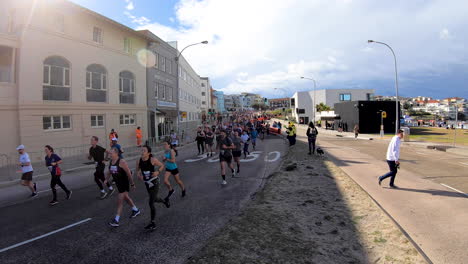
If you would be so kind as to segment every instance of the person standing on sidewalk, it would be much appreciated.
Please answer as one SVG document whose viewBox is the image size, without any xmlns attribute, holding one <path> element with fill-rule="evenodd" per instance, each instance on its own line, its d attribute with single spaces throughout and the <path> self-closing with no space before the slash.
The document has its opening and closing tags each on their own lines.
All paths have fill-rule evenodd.
<svg viewBox="0 0 468 264">
<path fill-rule="evenodd" d="M 141 147 L 142 145 L 142 132 L 140 127 L 139 125 L 135 131 L 136 135 L 137 147 Z"/>
<path fill-rule="evenodd" d="M 94 179 L 100 190 L 101 194 L 100 199 L 103 199 L 113 194 L 115 190 L 109 182 L 107 184 L 108 192 L 105 191 L 103 184 L 105 180 L 105 165 L 104 161 L 105 159 L 106 149 L 98 145 L 99 138 L 94 135 L 91 139 L 91 146 L 89 150 L 88 160 L 93 159 L 96 166 L 94 174 Z"/>
<path fill-rule="evenodd" d="M 23 145 L 19 145 L 16 149 L 20 155 L 18 164 L 21 168 L 22 174 L 21 180 L 21 184 L 28 187 L 32 193 L 30 197 L 34 197 L 38 195 L 37 191 L 37 187 L 36 183 L 33 183 L 32 180 L 33 173 L 33 169 L 29 155 L 25 151 L 25 146 Z"/>
<path fill-rule="evenodd" d="M 134 218 L 140 214 L 140 210 L 136 206 L 133 201 L 129 196 L 130 186 L 134 189 L 136 188 L 133 180 L 131 172 L 128 166 L 127 162 L 119 157 L 119 151 L 117 148 L 113 147 L 110 152 L 111 154 L 111 159 L 109 165 L 109 169 L 108 174 L 104 183 L 106 185 L 112 175 L 112 177 L 118 190 L 117 212 L 115 218 L 108 224 L 113 227 L 119 227 L 120 217 L 122 213 L 124 199 L 132 208 L 132 210 L 130 218 Z"/>
<path fill-rule="evenodd" d="M 313 122 L 309 122 L 309 126 L 307 130 L 306 134 L 308 138 L 309 152 L 308 154 L 310 155 L 315 154 L 316 142 L 318 131 L 316 127 L 314 126 Z"/>
<path fill-rule="evenodd" d="M 389 177 L 391 177 L 390 182 L 390 184 L 389 184 L 391 188 L 397 188 L 394 184 L 395 178 L 399 167 L 400 161 L 399 163 L 400 149 L 401 140 L 403 137 L 404 131 L 400 129 L 399 128 L 397 135 L 394 136 L 390 142 L 389 146 L 388 147 L 386 157 L 390 172 L 380 177 L 378 182 L 381 186 L 381 182 L 385 179 Z"/>
<path fill-rule="evenodd" d="M 49 204 L 52 206 L 58 204 L 57 196 L 56 185 L 58 185 L 65 191 L 67 201 L 71 198 L 72 191 L 65 186 L 61 180 L 61 170 L 59 166 L 62 162 L 62 159 L 58 155 L 54 153 L 54 149 L 49 145 L 45 145 L 45 151 L 46 155 L 45 158 L 45 165 L 49 170 L 51 174 L 51 180 L 50 185 L 53 195 L 53 200 Z"/>
<path fill-rule="evenodd" d="M 356 124 L 353 129 L 355 135 L 355 139 L 359 138 L 358 137 L 359 131 L 359 126 Z"/>
<path fill-rule="evenodd" d="M 296 141 L 296 128 L 294 124 L 295 123 L 289 122 L 289 125 L 287 129 L 287 138 L 289 142 L 290 147 L 291 146 L 295 145 Z"/>
</svg>

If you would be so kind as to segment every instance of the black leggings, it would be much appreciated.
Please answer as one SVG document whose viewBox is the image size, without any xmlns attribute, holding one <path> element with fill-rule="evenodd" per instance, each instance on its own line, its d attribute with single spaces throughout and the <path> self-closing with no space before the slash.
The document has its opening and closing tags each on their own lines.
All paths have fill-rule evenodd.
<svg viewBox="0 0 468 264">
<path fill-rule="evenodd" d="M 58 176 L 54 174 L 51 174 L 52 178 L 51 179 L 50 186 L 52 190 L 53 194 L 53 200 L 55 201 L 57 200 L 57 196 L 56 185 L 59 185 L 67 194 L 71 192 L 67 189 L 67 188 L 63 183 L 61 180 L 60 175 Z"/>
<path fill-rule="evenodd" d="M 149 205 L 151 212 L 151 221 L 154 221 L 156 214 L 156 209 L 154 203 L 156 202 L 160 203 L 164 203 L 164 200 L 162 199 L 158 196 L 159 188 L 159 180 L 154 180 L 152 183 L 155 185 L 150 188 L 149 189 L 147 184 L 145 184 L 149 195 Z"/>
<path fill-rule="evenodd" d="M 309 148 L 309 152 L 311 153 L 315 153 L 316 143 L 316 138 L 313 138 L 309 137 L 308 140 Z"/>
<path fill-rule="evenodd" d="M 200 154 L 200 152 L 204 153 L 204 141 L 197 140 L 197 147 Z"/>
<path fill-rule="evenodd" d="M 105 168 L 105 164 L 101 164 L 96 167 L 96 170 L 94 174 L 94 179 L 96 183 L 100 189 L 101 190 L 105 189 L 104 188 L 102 183 L 105 181 L 105 173 L 104 175 Z M 111 185 L 111 184 L 108 180 L 107 187 L 110 187 Z"/>
</svg>

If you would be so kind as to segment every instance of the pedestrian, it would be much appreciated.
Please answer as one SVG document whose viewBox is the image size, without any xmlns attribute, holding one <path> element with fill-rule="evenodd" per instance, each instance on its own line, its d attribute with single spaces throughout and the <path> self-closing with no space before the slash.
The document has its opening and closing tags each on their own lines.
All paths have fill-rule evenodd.
<svg viewBox="0 0 468 264">
<path fill-rule="evenodd" d="M 104 161 L 107 159 L 105 157 L 107 153 L 106 149 L 98 145 L 99 138 L 95 136 L 91 136 L 91 146 L 89 150 L 88 158 L 89 160 L 93 159 L 95 163 L 94 179 L 96 183 L 100 190 L 101 194 L 100 199 L 103 199 L 113 194 L 115 190 L 112 186 L 110 182 L 106 183 L 108 189 L 107 193 L 104 188 L 103 184 L 105 180 L 105 165 Z"/>
<path fill-rule="evenodd" d="M 241 137 L 241 140 L 244 146 L 243 150 L 244 156 L 245 159 L 247 156 L 248 155 L 250 155 L 250 153 L 248 149 L 249 145 L 250 138 L 247 132 L 248 131 L 244 131 Z"/>
<path fill-rule="evenodd" d="M 270 125 L 268 122 L 266 125 L 266 134 L 269 135 L 270 135 Z"/>
<path fill-rule="evenodd" d="M 52 206 L 58 204 L 57 196 L 56 185 L 59 185 L 66 194 L 66 198 L 68 201 L 71 197 L 72 191 L 65 186 L 61 180 L 61 170 L 59 166 L 62 162 L 62 159 L 58 155 L 54 153 L 54 149 L 49 145 L 45 145 L 45 152 L 46 153 L 45 160 L 45 165 L 49 170 L 51 174 L 51 180 L 50 185 L 53 195 L 53 199 L 48 203 Z"/>
<path fill-rule="evenodd" d="M 18 166 L 20 166 L 22 171 L 21 184 L 28 187 L 32 193 L 30 197 L 34 197 L 38 195 L 37 190 L 37 185 L 34 181 L 34 184 L 32 180 L 33 174 L 33 169 L 30 158 L 27 152 L 25 152 L 25 146 L 23 145 L 19 145 L 16 149 L 18 152 L 20 156 L 19 157 L 19 161 Z"/>
<path fill-rule="evenodd" d="M 174 132 L 174 130 L 171 130 L 170 138 L 171 140 L 172 149 L 174 150 L 176 158 L 178 155 L 178 150 L 176 149 L 178 146 L 179 139 L 177 133 Z"/>
<path fill-rule="evenodd" d="M 313 122 L 309 122 L 309 126 L 307 130 L 306 134 L 308 138 L 309 152 L 308 154 L 310 155 L 315 154 L 316 142 L 318 131 Z"/>
<path fill-rule="evenodd" d="M 258 134 L 257 130 L 256 130 L 252 128 L 251 130 L 250 128 L 251 133 L 252 143 L 253 150 L 255 151 L 256 147 L 256 140 L 258 136 Z"/>
<path fill-rule="evenodd" d="M 112 147 L 112 142 L 113 138 L 117 138 L 118 140 L 118 135 L 113 128 L 112 130 L 111 128 L 111 131 L 109 135 L 110 146 Z"/>
<path fill-rule="evenodd" d="M 120 144 L 118 144 L 118 138 L 114 137 L 115 138 L 112 138 L 111 148 L 116 148 L 118 150 L 118 154 L 120 159 L 123 159 L 123 154 L 124 152 Z"/>
<path fill-rule="evenodd" d="M 140 126 L 138 126 L 135 132 L 136 134 L 136 136 L 137 146 L 140 147 L 142 146 L 142 132 Z"/>
<path fill-rule="evenodd" d="M 232 143 L 233 143 L 235 148 L 232 151 L 232 153 L 234 161 L 237 165 L 237 174 L 240 173 L 240 158 L 242 154 L 242 140 L 238 132 L 236 131 L 231 139 Z M 234 178 L 234 173 L 233 176 Z"/>
<path fill-rule="evenodd" d="M 177 184 L 180 186 L 181 190 L 181 196 L 184 197 L 186 196 L 186 190 L 184 184 L 181 180 L 180 178 L 180 174 L 176 162 L 175 153 L 171 146 L 169 142 L 164 142 L 164 149 L 165 151 L 164 155 L 163 160 L 165 163 L 165 167 L 166 171 L 164 177 L 164 182 L 167 187 L 169 191 L 167 196 L 166 196 L 164 200 L 168 203 L 170 197 L 174 192 L 174 190 L 170 183 L 169 179 L 171 175 L 173 176 Z"/>
<path fill-rule="evenodd" d="M 158 196 L 160 181 L 159 175 L 164 171 L 164 166 L 157 158 L 153 157 L 151 148 L 146 145 L 142 147 L 142 153 L 140 158 L 136 165 L 136 172 L 140 180 L 144 181 L 149 197 L 148 201 L 151 213 L 150 223 L 144 229 L 151 230 L 157 229 L 156 228 L 155 218 L 156 214 L 156 209 L 154 203 L 163 203 L 168 209 L 170 206 L 170 202 L 162 199 Z M 157 166 L 159 170 L 155 170 L 155 166 Z"/>
<path fill-rule="evenodd" d="M 203 154 L 204 154 L 204 150 L 205 134 L 200 126 L 199 128 L 198 126 L 196 139 L 198 151 L 198 155 Z"/>
<path fill-rule="evenodd" d="M 206 145 L 207 157 L 213 156 L 213 152 L 214 136 L 215 136 L 211 128 L 207 127 L 205 129 L 205 133 L 206 139 L 205 141 Z"/>
<path fill-rule="evenodd" d="M 236 148 L 235 147 L 232 141 L 227 135 L 225 130 L 222 130 L 221 133 L 220 148 L 220 152 L 219 157 L 221 168 L 221 175 L 223 180 L 221 184 L 226 185 L 227 184 L 226 179 L 226 168 L 228 165 L 231 169 L 232 175 L 232 177 L 235 177 L 235 171 L 233 167 L 232 160 L 233 156 L 232 154 L 232 150 Z"/>
<path fill-rule="evenodd" d="M 282 125 L 281 122 L 278 122 L 278 134 L 282 135 L 281 134 Z"/>
<path fill-rule="evenodd" d="M 290 147 L 291 146 L 295 145 L 296 141 L 296 128 L 293 122 L 289 122 L 289 125 L 287 129 L 287 138 L 289 142 Z"/>
<path fill-rule="evenodd" d="M 359 132 L 359 128 L 358 124 L 355 124 L 354 128 L 353 129 L 355 135 L 355 139 L 359 138 L 358 137 Z"/>
<path fill-rule="evenodd" d="M 122 213 L 124 199 L 132 208 L 130 218 L 133 218 L 137 216 L 141 213 L 133 201 L 129 196 L 130 186 L 134 189 L 136 189 L 132 175 L 127 162 L 123 159 L 119 157 L 119 150 L 115 147 L 113 147 L 110 152 L 111 159 L 109 165 L 109 170 L 104 184 L 108 183 L 111 175 L 115 183 L 118 191 L 117 210 L 115 218 L 108 224 L 113 227 L 119 227 L 120 217 Z"/>
<path fill-rule="evenodd" d="M 386 158 L 388 166 L 389 166 L 390 172 L 380 177 L 378 182 L 381 186 L 381 182 L 385 179 L 389 177 L 391 177 L 390 182 L 390 184 L 389 184 L 391 188 L 397 188 L 394 184 L 395 178 L 400 164 L 399 160 L 401 139 L 403 138 L 404 132 L 403 130 L 399 129 L 397 133 L 398 134 L 394 136 L 389 144 L 387 151 Z"/>
</svg>

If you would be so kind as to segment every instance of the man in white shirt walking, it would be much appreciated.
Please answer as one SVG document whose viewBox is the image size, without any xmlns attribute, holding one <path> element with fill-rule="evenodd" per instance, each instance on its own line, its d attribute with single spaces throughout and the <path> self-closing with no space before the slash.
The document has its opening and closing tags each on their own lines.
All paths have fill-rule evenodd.
<svg viewBox="0 0 468 264">
<path fill-rule="evenodd" d="M 16 148 L 20 156 L 18 165 L 21 167 L 22 175 L 21 179 L 21 183 L 23 186 L 27 186 L 31 191 L 32 192 L 31 197 L 33 197 L 37 196 L 37 188 L 36 183 L 33 183 L 32 180 L 33 173 L 33 169 L 29 155 L 25 152 L 25 148 L 24 145 L 21 145 Z"/>
<path fill-rule="evenodd" d="M 389 166 L 390 172 L 380 177 L 379 178 L 379 185 L 381 185 L 381 182 L 385 179 L 389 177 L 391 177 L 390 182 L 390 187 L 392 188 L 396 188 L 395 184 L 394 186 L 394 181 L 397 173 L 400 162 L 399 163 L 400 149 L 401 140 L 403 137 L 404 131 L 400 129 L 397 134 L 397 135 L 393 137 L 388 147 L 386 156 L 387 162 Z"/>
</svg>

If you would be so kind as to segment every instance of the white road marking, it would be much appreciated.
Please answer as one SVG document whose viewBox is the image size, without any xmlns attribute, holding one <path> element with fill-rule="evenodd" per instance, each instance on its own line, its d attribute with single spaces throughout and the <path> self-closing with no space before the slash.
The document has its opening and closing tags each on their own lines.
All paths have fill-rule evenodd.
<svg viewBox="0 0 468 264">
<path fill-rule="evenodd" d="M 37 193 L 41 193 L 51 191 L 51 189 L 46 189 L 48 190 L 45 190 L 37 192 Z"/>
<path fill-rule="evenodd" d="M 188 163 L 191 162 L 196 162 L 204 159 L 207 158 L 207 155 L 205 154 L 201 155 L 200 156 L 199 154 L 198 159 L 188 159 L 184 161 Z"/>
<path fill-rule="evenodd" d="M 248 156 L 247 154 L 247 157 L 252 157 L 248 159 L 241 159 L 240 162 L 250 162 L 254 161 L 259 158 L 259 157 L 262 152 L 263 151 L 253 151 L 255 152 L 251 152 Z"/>
<path fill-rule="evenodd" d="M 215 156 L 209 159 L 208 160 L 209 163 L 219 162 L 219 156 Z"/>
<path fill-rule="evenodd" d="M 280 159 L 281 155 L 282 154 L 278 151 L 274 151 L 269 153 L 265 156 L 265 162 L 275 162 Z M 273 159 L 269 159 L 269 156 L 274 154 L 275 155 Z"/>
<path fill-rule="evenodd" d="M 464 195 L 468 197 L 468 194 L 465 193 L 461 191 L 449 186 L 445 184 L 440 184 L 442 185 L 459 193 Z"/>
<path fill-rule="evenodd" d="M 43 238 L 62 231 L 89 221 L 92 219 L 90 218 L 88 218 L 70 225 L 64 227 L 59 229 L 31 239 L 25 241 L 2 249 L 0 249 L 0 253 L 4 252 L 17 247 L 24 245 Z"/>
<path fill-rule="evenodd" d="M 421 155 L 428 155 L 430 154 L 419 152 L 414 152 Z"/>
</svg>

